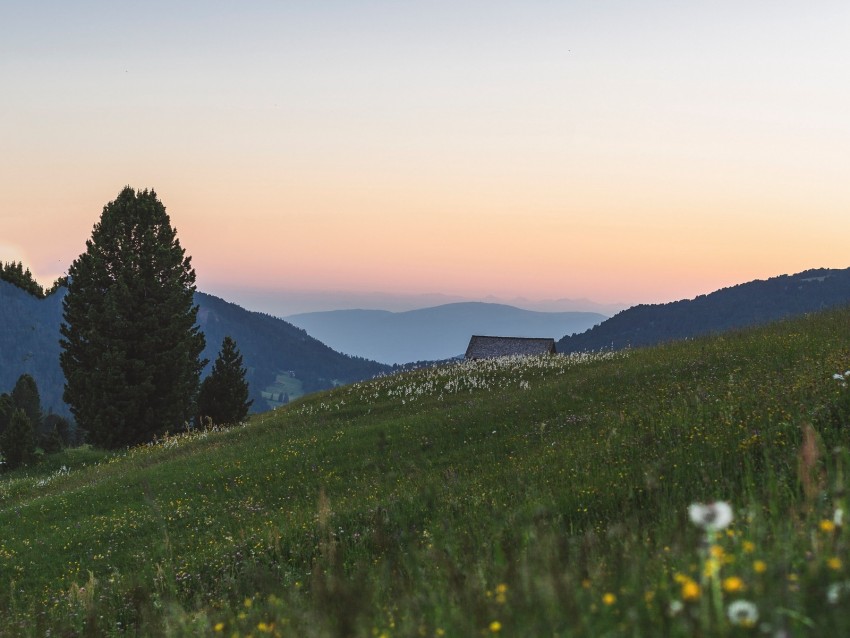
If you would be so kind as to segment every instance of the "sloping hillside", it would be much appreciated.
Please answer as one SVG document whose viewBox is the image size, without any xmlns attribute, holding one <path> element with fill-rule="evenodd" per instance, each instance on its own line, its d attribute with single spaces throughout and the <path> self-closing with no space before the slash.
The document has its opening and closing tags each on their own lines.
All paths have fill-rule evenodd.
<svg viewBox="0 0 850 638">
<path fill-rule="evenodd" d="M 59 362 L 59 328 L 62 318 L 62 300 L 65 288 L 42 300 L 7 282 L 0 280 L 0 393 L 10 391 L 21 374 L 30 374 L 37 382 L 44 411 L 68 416 L 69 412 L 62 399 L 64 377 Z"/>
<path fill-rule="evenodd" d="M 824 313 L 742 332 L 626 352 L 465 362 L 377 379 L 314 395 L 228 431 L 195 432 L 115 454 L 70 450 L 38 467 L 3 476 L 0 489 L 0 636 L 101 635 L 493 636 L 643 636 L 850 635 L 850 533 L 846 524 L 850 438 L 850 310 Z"/>
<path fill-rule="evenodd" d="M 563 353 L 644 346 L 755 325 L 850 303 L 850 269 L 815 269 L 792 275 L 786 275 L 740 284 L 692 299 L 663 304 L 635 306 L 621 312 L 583 333 L 565 336 L 557 342 L 558 351 Z"/>
</svg>

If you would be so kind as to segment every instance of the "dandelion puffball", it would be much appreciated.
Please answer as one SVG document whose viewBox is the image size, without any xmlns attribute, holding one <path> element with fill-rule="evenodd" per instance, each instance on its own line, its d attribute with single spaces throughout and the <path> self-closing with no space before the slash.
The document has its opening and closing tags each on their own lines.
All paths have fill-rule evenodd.
<svg viewBox="0 0 850 638">
<path fill-rule="evenodd" d="M 759 618 L 758 607 L 753 603 L 746 600 L 736 600 L 729 605 L 727 609 L 727 616 L 732 624 L 745 627 L 751 627 L 755 625 Z"/>
<path fill-rule="evenodd" d="M 727 503 L 723 501 L 718 501 L 707 504 L 693 503 L 688 508 L 689 516 L 692 522 L 699 527 L 709 531 L 714 531 L 726 528 L 733 521 L 733 514 L 731 506 Z"/>
</svg>

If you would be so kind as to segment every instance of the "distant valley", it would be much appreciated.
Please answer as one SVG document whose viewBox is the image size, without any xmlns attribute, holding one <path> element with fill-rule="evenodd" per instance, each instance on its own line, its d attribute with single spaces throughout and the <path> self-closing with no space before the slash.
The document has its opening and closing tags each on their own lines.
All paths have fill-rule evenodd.
<svg viewBox="0 0 850 638">
<path fill-rule="evenodd" d="M 475 302 L 459 302 L 403 312 L 392 312 L 381 310 L 344 310 L 304 313 L 287 316 L 286 320 L 334 349 L 347 354 L 390 364 L 398 364 L 429 360 L 441 360 L 463 355 L 472 334 L 485 335 L 558 338 L 587 330 L 606 319 L 606 315 L 594 312 L 541 312 L 525 310 L 502 304 Z"/>
</svg>

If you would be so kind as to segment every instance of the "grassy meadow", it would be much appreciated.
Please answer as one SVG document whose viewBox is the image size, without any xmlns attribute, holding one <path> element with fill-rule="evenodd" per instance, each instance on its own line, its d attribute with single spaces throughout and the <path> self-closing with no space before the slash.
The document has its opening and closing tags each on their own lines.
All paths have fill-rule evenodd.
<svg viewBox="0 0 850 638">
<path fill-rule="evenodd" d="M 619 353 L 474 362 L 386 377 L 309 396 L 228 430 L 187 433 L 114 454 L 79 447 L 48 457 L 40 466 L 0 475 L 0 635 L 5 636 L 504 636 L 850 636 L 850 520 L 847 511 L 850 399 L 850 310 L 839 310 L 720 336 Z M 731 505 L 732 523 L 709 517 L 694 523 L 688 506 L 717 501 Z"/>
</svg>

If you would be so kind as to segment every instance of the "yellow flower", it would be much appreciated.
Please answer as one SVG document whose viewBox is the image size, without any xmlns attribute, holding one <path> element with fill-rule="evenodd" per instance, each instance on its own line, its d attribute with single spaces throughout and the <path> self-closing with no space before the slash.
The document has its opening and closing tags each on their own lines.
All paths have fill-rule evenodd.
<svg viewBox="0 0 850 638">
<path fill-rule="evenodd" d="M 767 566 L 765 562 L 761 560 L 756 560 L 753 564 L 753 568 L 756 573 L 763 573 L 767 570 Z"/>
<path fill-rule="evenodd" d="M 224 624 L 223 622 L 219 622 L 215 624 L 214 629 L 215 632 L 222 632 L 224 628 Z"/>
<path fill-rule="evenodd" d="M 493 633 L 497 633 L 501 631 L 502 628 L 502 624 L 498 621 L 492 621 L 489 626 L 489 630 Z"/>
<path fill-rule="evenodd" d="M 616 601 L 616 595 L 612 593 L 608 592 L 603 595 L 602 601 L 605 605 L 609 606 L 613 605 Z"/>
<path fill-rule="evenodd" d="M 832 557 L 827 561 L 827 565 L 831 570 L 837 571 L 841 569 L 843 564 L 840 558 L 836 557 Z"/>
<path fill-rule="evenodd" d="M 722 584 L 723 590 L 728 593 L 739 592 L 744 589 L 744 583 L 742 579 L 736 576 L 731 576 L 724 579 Z"/>
<path fill-rule="evenodd" d="M 714 558 L 719 560 L 723 558 L 725 554 L 725 551 L 722 546 L 716 545 L 712 545 L 710 549 L 710 555 Z"/>
<path fill-rule="evenodd" d="M 681 593 L 682 599 L 686 601 L 694 601 L 699 599 L 701 593 L 700 586 L 694 581 L 689 579 L 682 584 Z"/>
<path fill-rule="evenodd" d="M 704 575 L 708 578 L 712 578 L 718 574 L 720 570 L 721 564 L 717 559 L 711 558 L 705 562 L 704 569 Z"/>
<path fill-rule="evenodd" d="M 243 602 L 245 608 L 251 608 L 253 603 L 252 599 L 250 598 L 245 598 Z"/>
<path fill-rule="evenodd" d="M 497 585 L 496 589 L 496 593 L 499 594 L 504 594 L 508 591 L 508 587 L 505 583 L 501 583 Z"/>
<path fill-rule="evenodd" d="M 820 530 L 825 533 L 830 533 L 834 532 L 835 528 L 835 524 L 832 520 L 824 519 L 820 521 L 819 526 Z"/>
<path fill-rule="evenodd" d="M 755 545 L 753 542 L 749 541 L 744 541 L 742 544 L 742 548 L 745 553 L 753 553 L 755 549 Z"/>
</svg>

